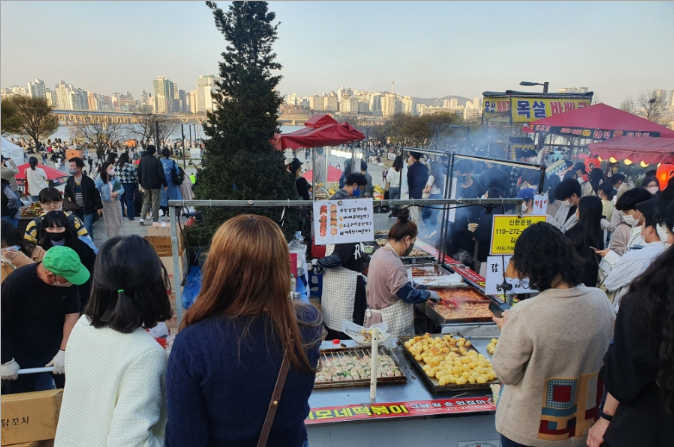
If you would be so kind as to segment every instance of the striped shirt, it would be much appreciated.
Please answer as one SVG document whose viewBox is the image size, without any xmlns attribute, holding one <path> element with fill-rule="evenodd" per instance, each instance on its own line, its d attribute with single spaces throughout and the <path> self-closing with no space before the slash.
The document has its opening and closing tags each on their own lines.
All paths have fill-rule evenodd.
<svg viewBox="0 0 674 447">
<path fill-rule="evenodd" d="M 38 232 L 42 223 L 43 215 L 33 220 L 27 225 L 24 236 L 24 239 L 35 244 L 39 243 L 38 242 Z M 64 211 L 64 212 L 74 226 L 79 237 L 88 236 L 88 233 L 85 227 L 79 218 L 69 213 Z"/>
<path fill-rule="evenodd" d="M 76 204 L 80 207 L 84 207 L 83 194 L 82 195 L 81 178 L 80 181 L 75 180 L 75 200 Z"/>
</svg>

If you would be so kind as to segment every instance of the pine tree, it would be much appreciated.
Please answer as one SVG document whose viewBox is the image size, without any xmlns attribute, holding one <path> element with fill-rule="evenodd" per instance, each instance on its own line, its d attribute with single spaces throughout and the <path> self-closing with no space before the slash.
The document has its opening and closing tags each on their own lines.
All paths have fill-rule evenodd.
<svg viewBox="0 0 674 447">
<path fill-rule="evenodd" d="M 275 13 L 269 12 L 267 2 L 232 2 L 227 13 L 208 0 L 206 4 L 213 12 L 216 27 L 229 43 L 222 54 L 224 61 L 219 63 L 220 80 L 215 83 L 217 91 L 213 95 L 218 106 L 209 114 L 203 130 L 210 139 L 206 143 L 203 160 L 204 169 L 198 172 L 195 194 L 198 199 L 227 200 L 299 200 L 293 176 L 285 170 L 283 153 L 275 149 L 270 140 L 280 131 L 277 121 L 282 98 L 275 89 L 281 79 L 281 75 L 273 76 L 271 71 L 282 69 L 271 46 L 277 39 L 278 24 L 273 24 Z M 191 240 L 206 246 L 219 225 L 229 218 L 245 213 L 264 215 L 280 223 L 283 208 L 256 209 L 236 209 L 204 208 L 204 222 L 190 228 Z M 297 213 L 287 208 L 284 217 L 283 230 L 287 237 L 292 236 L 298 225 Z"/>
</svg>

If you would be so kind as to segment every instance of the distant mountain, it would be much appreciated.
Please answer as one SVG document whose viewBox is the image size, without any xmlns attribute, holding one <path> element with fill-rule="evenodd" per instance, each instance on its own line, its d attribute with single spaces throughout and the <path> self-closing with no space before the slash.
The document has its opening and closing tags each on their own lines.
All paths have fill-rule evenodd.
<svg viewBox="0 0 674 447">
<path fill-rule="evenodd" d="M 450 95 L 439 98 L 414 98 L 417 104 L 422 104 L 430 106 L 443 106 L 443 100 L 450 100 L 456 98 L 458 102 L 458 105 L 462 105 L 465 106 L 468 101 L 472 101 L 472 99 L 464 97 L 454 95 Z"/>
</svg>

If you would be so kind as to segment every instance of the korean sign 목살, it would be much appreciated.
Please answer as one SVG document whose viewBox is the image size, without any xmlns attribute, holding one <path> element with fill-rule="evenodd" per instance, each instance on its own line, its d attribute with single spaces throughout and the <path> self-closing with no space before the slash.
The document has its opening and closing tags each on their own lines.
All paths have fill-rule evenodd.
<svg viewBox="0 0 674 447">
<path fill-rule="evenodd" d="M 591 97 L 579 98 L 547 98 L 525 97 L 484 97 L 483 102 L 483 120 L 487 122 L 496 123 L 529 123 L 544 118 L 585 107 L 591 106 Z"/>
<path fill-rule="evenodd" d="M 516 240 L 523 231 L 531 225 L 539 222 L 543 222 L 547 220 L 547 216 L 524 215 L 521 219 L 516 215 L 493 215 L 493 224 L 491 245 L 490 254 L 494 255 L 513 254 Z"/>
<path fill-rule="evenodd" d="M 321 245 L 368 241 L 374 241 L 373 210 L 373 199 L 346 199 L 341 200 L 317 201 L 313 203 L 315 240 L 316 245 Z"/>
</svg>

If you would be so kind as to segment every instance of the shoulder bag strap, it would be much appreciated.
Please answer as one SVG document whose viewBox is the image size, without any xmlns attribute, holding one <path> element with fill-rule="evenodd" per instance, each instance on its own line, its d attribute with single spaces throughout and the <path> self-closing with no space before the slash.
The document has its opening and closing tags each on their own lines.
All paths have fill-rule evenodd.
<svg viewBox="0 0 674 447">
<path fill-rule="evenodd" d="M 265 447 L 274 421 L 276 412 L 280 403 L 280 400 L 289 370 L 290 364 L 287 353 L 284 356 L 283 360 L 275 386 L 260 436 L 257 447 Z"/>
</svg>

